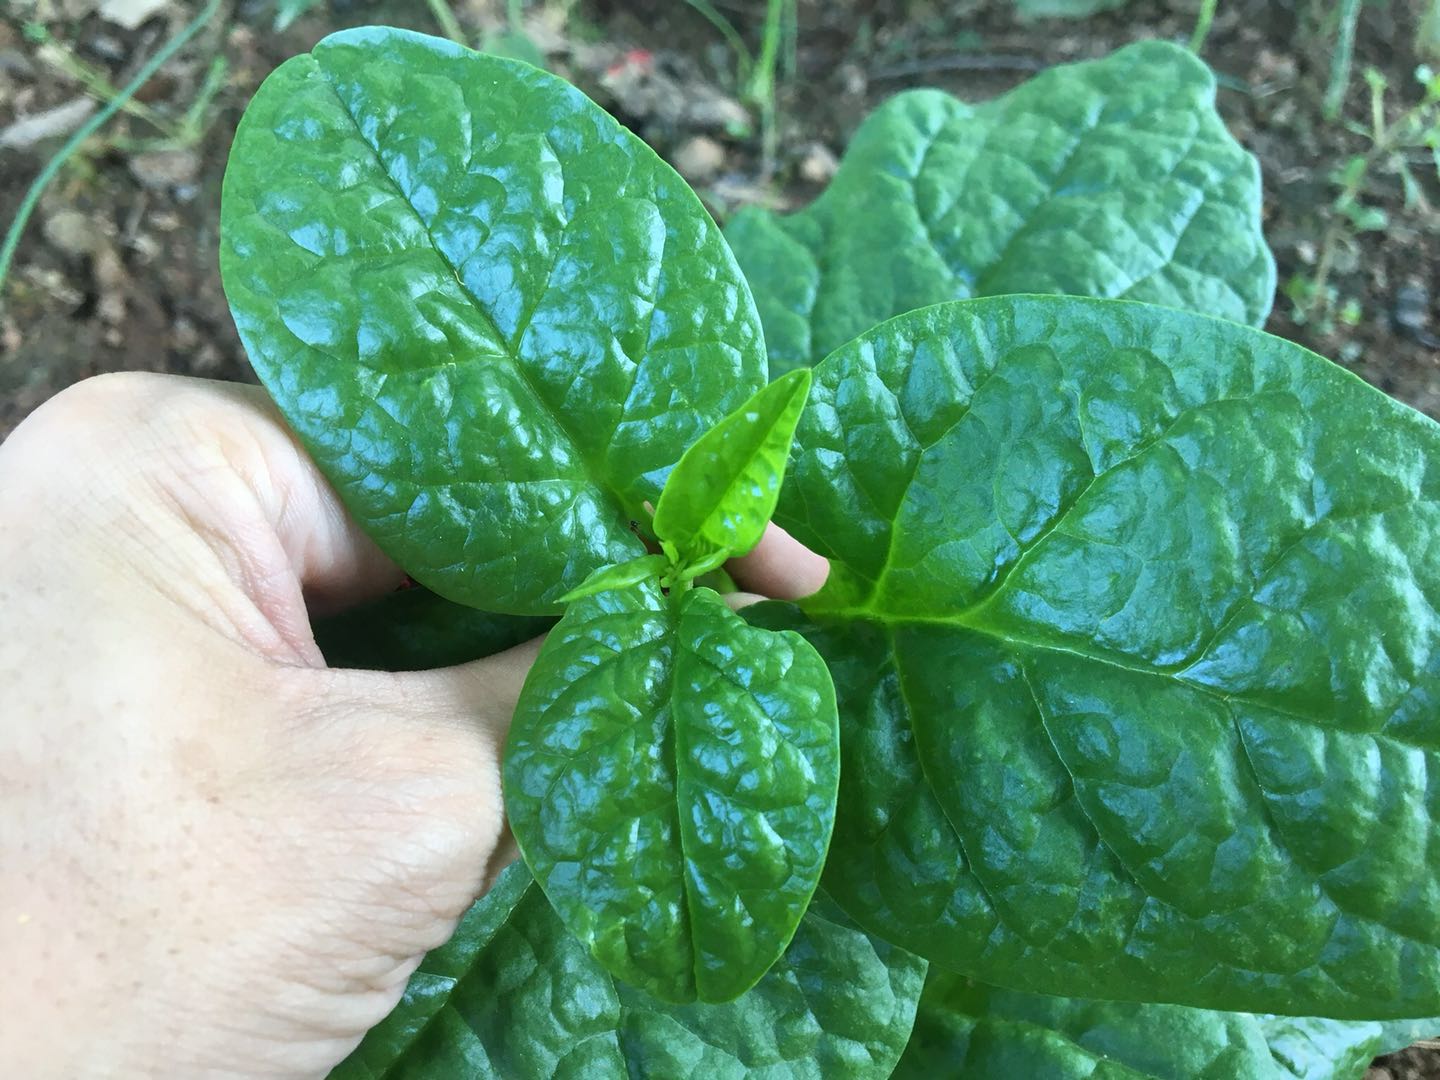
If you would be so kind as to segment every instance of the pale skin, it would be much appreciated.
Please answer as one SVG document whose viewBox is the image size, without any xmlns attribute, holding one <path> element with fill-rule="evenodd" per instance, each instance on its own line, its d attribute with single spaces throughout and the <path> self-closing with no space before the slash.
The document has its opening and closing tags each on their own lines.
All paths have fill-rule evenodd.
<svg viewBox="0 0 1440 1080">
<path fill-rule="evenodd" d="M 460 915 L 514 854 L 503 821 L 498 762 L 509 717 L 539 642 L 457 668 L 402 674 L 327 669 L 310 632 L 310 612 L 340 608 L 395 587 L 401 574 L 362 533 L 258 389 L 163 376 L 116 375 L 83 382 L 43 406 L 0 445 L 0 991 L 0 1077 L 323 1077 L 396 1002 L 421 955 L 446 940 Z M 730 565 L 741 586 L 772 597 L 802 597 L 823 584 L 826 563 L 773 528 L 756 552 Z"/>
</svg>

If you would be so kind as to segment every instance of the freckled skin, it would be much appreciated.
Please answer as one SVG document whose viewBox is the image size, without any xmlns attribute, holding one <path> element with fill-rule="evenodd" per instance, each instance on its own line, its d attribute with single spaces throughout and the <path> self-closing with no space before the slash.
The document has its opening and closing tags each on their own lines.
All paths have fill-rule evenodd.
<svg viewBox="0 0 1440 1080">
<path fill-rule="evenodd" d="M 395 1003 L 421 954 L 447 939 L 458 917 L 515 852 L 503 828 L 498 762 L 502 740 L 537 642 L 459 668 L 402 674 L 327 669 L 314 643 L 306 607 L 338 609 L 394 587 L 401 575 L 356 528 L 258 390 L 159 376 L 114 375 L 79 384 L 40 409 L 0 447 L 0 958 L 0 1077 L 323 1077 Z M 775 529 L 732 571 L 743 586 L 783 598 L 815 591 L 829 567 Z"/>
<path fill-rule="evenodd" d="M 498 750 L 532 647 L 450 671 L 400 675 L 326 670 L 310 636 L 305 597 L 337 603 L 392 586 L 398 572 L 357 532 L 257 391 L 158 377 L 116 375 L 81 384 L 37 412 L 0 449 L 0 871 L 0 948 L 8 973 L 0 988 L 0 1076 L 321 1076 L 395 1003 L 418 956 L 441 941 L 488 879 L 501 829 Z"/>
</svg>

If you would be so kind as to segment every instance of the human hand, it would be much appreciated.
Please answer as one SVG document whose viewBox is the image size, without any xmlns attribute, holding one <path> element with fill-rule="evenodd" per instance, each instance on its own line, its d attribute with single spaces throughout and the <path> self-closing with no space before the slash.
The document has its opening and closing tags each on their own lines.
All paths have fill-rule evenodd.
<svg viewBox="0 0 1440 1080">
<path fill-rule="evenodd" d="M 0 449 L 0 874 L 0 1076 L 323 1076 L 396 1002 L 421 955 L 442 942 L 505 857 L 498 762 L 506 727 L 537 643 L 457 668 L 402 674 L 327 669 L 310 633 L 309 612 L 342 607 L 393 588 L 401 574 L 350 521 L 335 496 L 258 389 L 155 376 L 105 376 L 67 391 L 27 420 Z M 741 584 L 771 596 L 803 596 L 824 581 L 825 563 L 776 531 L 732 569 Z"/>
</svg>

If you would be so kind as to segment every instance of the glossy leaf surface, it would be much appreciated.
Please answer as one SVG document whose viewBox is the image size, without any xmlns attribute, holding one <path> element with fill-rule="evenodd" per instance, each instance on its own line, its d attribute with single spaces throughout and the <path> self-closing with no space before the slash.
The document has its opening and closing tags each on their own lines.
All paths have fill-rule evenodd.
<svg viewBox="0 0 1440 1080">
<path fill-rule="evenodd" d="M 784 218 L 753 208 L 736 215 L 725 231 L 753 289 L 765 328 L 772 376 L 800 365 L 818 363 L 829 351 L 887 319 L 936 302 L 1009 293 L 1058 293 L 1148 301 L 1260 325 L 1271 306 L 1276 273 L 1260 229 L 1261 189 L 1257 162 L 1232 139 L 1214 108 L 1215 82 L 1208 68 L 1187 51 L 1157 40 L 1132 45 L 1105 59 L 1050 69 L 996 100 L 973 107 L 935 89 L 903 92 L 874 112 L 857 132 L 831 185 L 811 207 Z"/>
<path fill-rule="evenodd" d="M 1359 1019 L 1440 1012 L 1440 796 L 1429 778 L 1440 764 L 1440 427 L 1302 348 L 1240 326 L 1156 307 L 1068 298 L 1008 297 L 939 306 L 891 321 L 820 365 L 776 521 L 832 562 L 828 586 L 807 603 L 808 623 L 781 605 L 754 609 L 751 621 L 803 630 L 829 663 L 842 708 L 843 789 L 826 881 L 831 892 L 868 930 L 989 983 L 1048 993 Z"/>
<path fill-rule="evenodd" d="M 1383 1025 L 1377 1022 L 1357 1022 L 1210 1011 L 1177 1006 L 1088 1001 L 1020 993 L 987 987 L 948 972 L 932 969 L 922 998 L 912 1039 L 894 1075 L 898 1080 L 993 1080 L 1000 1077 L 1043 1077 L 1047 1080 L 1361 1080 L 1373 1056 L 1384 1048 Z"/>
<path fill-rule="evenodd" d="M 459 664 L 499 653 L 545 633 L 556 621 L 548 618 L 494 614 L 450 602 L 422 588 L 411 588 L 390 594 L 349 611 L 315 619 L 312 625 L 317 643 L 330 667 L 399 671 L 422 670 Z"/>
<path fill-rule="evenodd" d="M 688 186 L 648 148 L 570 85 L 534 68 L 411 32 L 369 27 L 335 34 L 272 73 L 253 99 L 238 129 L 223 189 L 221 267 L 236 324 L 256 371 L 356 518 L 413 577 L 445 597 L 490 610 L 543 614 L 595 569 L 645 553 L 628 524 L 657 498 L 669 470 L 689 445 L 761 386 L 765 361 L 759 325 L 747 287 L 718 230 Z"/>
<path fill-rule="evenodd" d="M 668 1001 L 729 1001 L 753 985 L 783 952 L 817 885 L 833 825 L 839 752 L 834 693 L 824 663 L 799 635 L 754 629 L 733 613 L 714 591 L 697 587 L 666 597 L 653 581 L 602 594 L 575 602 L 546 641 L 517 705 L 504 762 L 506 808 L 520 849 L 564 921 L 609 972 Z"/>
<path fill-rule="evenodd" d="M 678 462 L 656 506 L 652 525 L 657 537 L 674 545 L 685 562 L 694 563 L 720 555 L 745 555 L 758 544 L 776 506 L 794 431 L 805 405 L 811 381 L 809 371 L 795 371 L 776 379 L 698 440 Z"/>
<path fill-rule="evenodd" d="M 523 864 L 515 864 L 466 916 L 450 943 L 426 957 L 399 1006 L 332 1075 L 332 1080 L 430 1080 L 440 1077 L 474 1080 L 799 1080 L 882 1080 L 890 1075 L 909 1035 L 924 978 L 925 962 L 864 934 L 822 898 L 806 914 L 784 958 L 749 992 L 727 1005 L 668 1005 L 613 980 L 563 927 Z"/>
</svg>

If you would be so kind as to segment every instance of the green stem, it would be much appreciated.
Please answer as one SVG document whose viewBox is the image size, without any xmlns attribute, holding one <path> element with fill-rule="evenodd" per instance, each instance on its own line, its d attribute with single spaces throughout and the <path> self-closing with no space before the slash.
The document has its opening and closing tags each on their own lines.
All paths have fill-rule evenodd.
<svg viewBox="0 0 1440 1080">
<path fill-rule="evenodd" d="M 443 34 L 449 39 L 461 45 L 468 45 L 465 35 L 456 18 L 445 0 L 427 0 L 429 8 Z"/>
<path fill-rule="evenodd" d="M 761 112 L 762 157 L 761 172 L 767 179 L 774 173 L 778 147 L 778 127 L 776 121 L 775 99 L 776 87 L 775 75 L 783 31 L 783 16 L 790 0 L 768 0 L 765 24 L 760 53 L 752 77 L 749 98 L 758 104 Z"/>
<path fill-rule="evenodd" d="M 1210 31 L 1218 6 L 1218 0 L 1202 0 L 1202 4 L 1189 45 L 1190 51 L 1198 55 L 1200 54 Z"/>
<path fill-rule="evenodd" d="M 1340 115 L 1348 89 L 1351 73 L 1355 37 L 1362 0 L 1342 0 L 1336 44 L 1329 82 L 1324 96 L 1323 111 L 1325 118 L 1332 121 Z"/>
<path fill-rule="evenodd" d="M 798 43 L 799 29 L 798 0 L 787 0 L 785 7 L 786 20 L 785 31 L 785 53 L 782 71 L 785 78 L 792 81 L 796 78 L 798 69 Z"/>
<path fill-rule="evenodd" d="M 688 4 L 717 30 L 725 40 L 735 55 L 737 64 L 736 85 L 743 87 L 748 83 L 754 63 L 753 57 L 744 40 L 730 21 L 707 0 L 687 0 Z"/>
<path fill-rule="evenodd" d="M 22 234 L 45 189 L 78 149 L 111 118 L 124 107 L 129 100 L 154 74 L 166 62 L 212 19 L 221 6 L 223 0 L 209 0 L 203 10 L 173 38 L 163 46 L 107 104 L 76 130 L 30 185 L 0 246 L 0 296 L 3 291 L 14 256 Z"/>
</svg>

